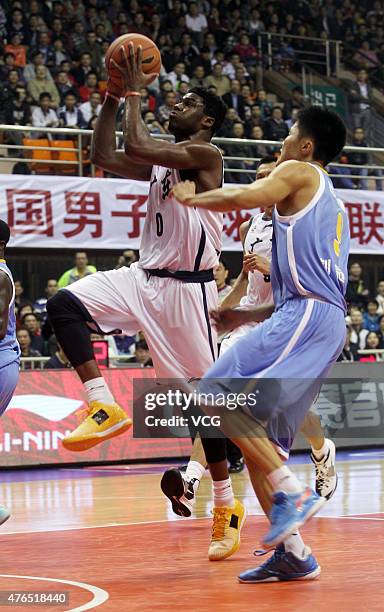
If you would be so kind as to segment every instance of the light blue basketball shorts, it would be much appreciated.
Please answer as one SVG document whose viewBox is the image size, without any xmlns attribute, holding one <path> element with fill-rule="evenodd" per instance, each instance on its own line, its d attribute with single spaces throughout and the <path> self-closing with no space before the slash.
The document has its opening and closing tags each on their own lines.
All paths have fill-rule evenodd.
<svg viewBox="0 0 384 612">
<path fill-rule="evenodd" d="M 16 360 L 1 368 L 0 369 L 0 415 L 2 415 L 7 407 L 11 400 L 17 384 L 19 376 L 19 362 L 20 361 Z"/>
<path fill-rule="evenodd" d="M 306 414 L 318 395 L 322 382 L 340 354 L 345 343 L 346 329 L 344 312 L 337 306 L 311 298 L 296 298 L 287 301 L 267 320 L 251 329 L 247 335 L 241 338 L 220 357 L 208 371 L 198 385 L 198 392 L 203 393 L 221 394 L 236 393 L 256 393 L 256 403 L 249 401 L 243 408 L 246 413 L 265 425 L 268 437 L 286 453 L 290 450 L 294 437 L 299 430 Z"/>
</svg>

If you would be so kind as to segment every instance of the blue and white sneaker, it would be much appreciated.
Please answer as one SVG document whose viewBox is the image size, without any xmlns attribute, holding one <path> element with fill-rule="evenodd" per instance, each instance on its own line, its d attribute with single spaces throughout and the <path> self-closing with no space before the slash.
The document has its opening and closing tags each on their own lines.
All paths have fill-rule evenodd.
<svg viewBox="0 0 384 612">
<path fill-rule="evenodd" d="M 290 535 L 297 530 L 325 504 L 326 499 L 318 495 L 307 486 L 302 493 L 294 494 L 289 494 L 280 491 L 274 494 L 274 501 L 270 515 L 270 520 L 271 524 L 270 529 L 262 541 L 264 548 L 268 549 L 276 546 L 282 542 Z"/>
<path fill-rule="evenodd" d="M 0 525 L 7 521 L 10 517 L 10 512 L 5 506 L 1 506 L 0 504 Z"/>
<path fill-rule="evenodd" d="M 312 580 L 318 577 L 321 572 L 321 568 L 318 564 L 309 547 L 304 548 L 307 555 L 304 559 L 299 559 L 290 552 L 286 552 L 283 544 L 280 544 L 276 549 L 271 557 L 264 563 L 258 567 L 246 571 L 240 574 L 238 578 L 239 582 L 249 584 L 268 582 L 284 581 L 305 580 Z"/>
</svg>

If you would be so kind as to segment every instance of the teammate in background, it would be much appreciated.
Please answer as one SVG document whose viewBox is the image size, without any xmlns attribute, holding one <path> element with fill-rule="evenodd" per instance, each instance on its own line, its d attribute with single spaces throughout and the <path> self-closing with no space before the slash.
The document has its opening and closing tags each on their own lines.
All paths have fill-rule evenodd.
<svg viewBox="0 0 384 612">
<path fill-rule="evenodd" d="M 273 295 L 270 274 L 273 229 L 272 216 L 274 205 L 264 207 L 264 211 L 241 224 L 239 231 L 244 250 L 244 265 L 232 289 L 220 304 L 220 310 L 238 307 L 245 309 L 273 303 Z M 337 488 L 337 476 L 335 468 L 335 445 L 331 440 L 325 439 L 319 417 L 314 412 L 308 412 L 301 430 L 311 446 L 311 458 L 316 468 L 316 493 L 329 500 Z M 201 478 L 190 479 L 175 467 L 164 473 L 162 480 L 162 491 L 170 498 L 174 512 L 180 516 L 191 516 Z M 242 325 L 235 330 L 223 335 L 219 354 L 222 355 L 241 338 L 249 333 L 258 324 L 253 322 Z M 256 180 L 268 177 L 276 166 L 276 159 L 272 156 L 261 159 L 256 172 Z M 205 471 L 206 464 L 205 457 L 201 456 L 201 472 Z M 285 460 L 288 455 L 280 449 L 281 454 Z M 229 458 L 228 445 L 231 441 L 227 439 L 227 457 Z M 232 443 L 234 448 L 239 448 Z M 198 465 L 195 470 L 200 470 Z M 200 460 L 196 456 L 195 461 Z"/>
<path fill-rule="evenodd" d="M 220 187 L 223 179 L 223 160 L 218 148 L 210 143 L 212 136 L 224 120 L 226 108 L 221 98 L 200 88 L 190 90 L 174 108 L 170 116 L 169 130 L 175 135 L 176 144 L 157 140 L 151 137 L 142 119 L 140 90 L 148 85 L 154 76 L 142 73 L 140 49 L 135 58 L 132 44 L 122 75 L 126 94 L 123 125 L 125 151 L 115 150 L 115 125 L 120 96 L 108 91 L 95 129 L 92 148 L 92 161 L 109 172 L 132 179 L 150 181 L 150 188 L 139 261 L 127 267 L 90 275 L 62 290 L 48 302 L 47 309 L 58 340 L 83 382 L 89 402 L 89 415 L 62 443 L 69 450 L 85 450 L 128 429 L 132 421 L 116 402 L 95 362 L 89 337 L 89 329 L 133 335 L 143 329 L 158 377 L 188 379 L 202 376 L 216 358 L 216 333 L 211 328 L 208 312 L 217 306 L 217 290 L 213 274 L 221 247 L 222 215 L 181 207 L 172 194 L 172 189 L 181 180 L 194 179 L 198 193 Z M 224 486 L 219 475 L 213 485 L 215 506 L 229 506 L 237 521 L 236 538 L 244 521 L 245 508 L 235 499 L 226 473 Z M 208 440 L 209 448 L 214 447 L 215 440 Z M 205 449 L 205 453 L 210 459 L 210 450 Z"/>
<path fill-rule="evenodd" d="M 254 405 L 248 404 L 245 412 L 221 410 L 218 406 L 203 406 L 204 411 L 210 414 L 220 412 L 222 429 L 226 435 L 230 434 L 245 456 L 255 493 L 271 523 L 270 530 L 263 539 L 263 547 L 276 547 L 276 551 L 267 562 L 240 575 L 240 582 L 253 583 L 277 580 L 312 579 L 319 575 L 320 569 L 309 548 L 305 547 L 298 530 L 326 501 L 307 487 L 303 487 L 288 467 L 284 465 L 271 441 L 288 451 L 296 433 L 319 391 L 322 377 L 326 376 L 342 349 L 345 338 L 345 297 L 349 243 L 348 220 L 344 205 L 338 200 L 324 167 L 337 156 L 345 145 L 346 129 L 341 119 L 334 112 L 316 107 L 310 107 L 298 112 L 298 118 L 284 142 L 277 167 L 269 176 L 246 187 L 221 189 L 196 195 L 193 183 L 181 183 L 174 188 L 175 196 L 187 206 L 222 212 L 274 204 L 271 278 L 275 305 L 258 307 L 249 310 L 233 309 L 212 313 L 219 329 L 232 329 L 250 322 L 262 322 L 224 353 L 199 383 L 198 392 L 220 394 L 227 391 L 248 392 L 257 388 L 262 395 Z M 274 399 L 267 395 L 270 386 L 252 380 L 271 378 L 282 382 Z M 212 473 L 225 465 L 225 450 L 210 467 Z"/>
<path fill-rule="evenodd" d="M 0 415 L 3 414 L 11 400 L 18 381 L 19 375 L 20 349 L 16 337 L 16 326 L 15 307 L 14 303 L 15 297 L 15 289 L 12 275 L 6 264 L 5 255 L 5 250 L 10 238 L 10 230 L 8 225 L 2 220 L 0 220 L 0 387 L 1 391 L 0 396 Z M 10 516 L 10 512 L 4 507 L 0 505 L 0 524 L 4 523 Z"/>
</svg>

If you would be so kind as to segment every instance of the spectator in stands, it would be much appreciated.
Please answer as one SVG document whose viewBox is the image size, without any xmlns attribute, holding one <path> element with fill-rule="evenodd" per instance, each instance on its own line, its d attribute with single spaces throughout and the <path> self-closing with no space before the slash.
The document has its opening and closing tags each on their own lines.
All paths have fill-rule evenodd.
<svg viewBox="0 0 384 612">
<path fill-rule="evenodd" d="M 164 122 L 169 120 L 170 114 L 174 107 L 176 103 L 176 94 L 172 91 L 165 93 L 165 103 L 158 108 L 157 112 L 157 116 L 160 123 L 163 124 Z"/>
<path fill-rule="evenodd" d="M 2 81 L 6 79 L 11 69 L 12 70 L 17 70 L 17 71 L 19 75 L 19 80 L 21 80 L 21 70 L 15 64 L 15 55 L 12 53 L 5 53 L 3 63 L 4 64 L 0 65 L 0 78 Z"/>
<path fill-rule="evenodd" d="M 21 85 L 18 85 L 15 94 L 15 98 L 7 103 L 4 113 L 5 119 L 5 123 L 9 125 L 21 125 L 23 126 L 31 124 L 31 107 L 27 100 L 27 93 L 25 87 Z M 21 145 L 24 136 L 23 132 L 7 131 L 5 134 L 8 143 Z M 19 151 L 14 153 L 19 155 Z"/>
<path fill-rule="evenodd" d="M 53 49 L 50 43 L 49 33 L 45 31 L 40 31 L 38 37 L 38 43 L 34 51 L 38 51 L 42 53 L 44 57 L 44 65 L 53 65 L 54 60 L 54 56 Z"/>
<path fill-rule="evenodd" d="M 11 69 L 4 83 L 0 84 L 0 112 L 2 112 L 7 104 L 9 104 L 15 98 L 16 94 L 16 89 L 20 84 L 18 71 L 15 69 Z"/>
<path fill-rule="evenodd" d="M 203 66 L 199 64 L 195 68 L 193 72 L 193 75 L 190 81 L 190 86 L 191 88 L 200 87 L 205 87 L 206 85 L 205 74 L 205 70 Z"/>
<path fill-rule="evenodd" d="M 251 107 L 250 112 L 250 116 L 245 124 L 245 128 L 247 137 L 251 137 L 251 133 L 254 127 L 259 126 L 263 131 L 264 125 L 264 121 L 262 117 L 262 113 L 260 105 L 256 103 Z"/>
<path fill-rule="evenodd" d="M 350 326 L 346 326 L 346 338 L 344 346 L 342 352 L 336 361 L 341 362 L 352 362 L 358 360 L 357 352 L 358 348 L 357 344 L 351 343 L 351 330 Z"/>
<path fill-rule="evenodd" d="M 16 334 L 17 340 L 20 346 L 21 353 L 21 357 L 27 358 L 32 357 L 41 357 L 41 353 L 37 350 L 31 347 L 31 335 L 29 331 L 26 327 L 22 327 L 17 330 Z M 30 361 L 24 364 L 24 369 L 31 369 L 32 365 Z"/>
<path fill-rule="evenodd" d="M 218 298 L 219 304 L 221 303 L 231 290 L 231 286 L 227 283 L 229 272 L 228 266 L 223 258 L 224 257 L 220 257 L 219 264 L 214 270 L 214 276 L 217 287 L 218 293 Z"/>
<path fill-rule="evenodd" d="M 134 357 L 129 361 L 132 363 L 139 363 L 141 368 L 148 367 L 153 367 L 153 363 L 150 354 L 149 349 L 147 344 L 145 340 L 141 340 L 135 344 L 135 352 Z"/>
<path fill-rule="evenodd" d="M 367 311 L 363 315 L 363 327 L 369 331 L 379 332 L 379 320 L 380 316 L 378 313 L 378 302 L 375 300 L 369 300 L 367 304 Z"/>
<path fill-rule="evenodd" d="M 384 315 L 384 280 L 378 283 L 377 290 L 376 300 L 378 304 L 378 309 L 377 313 L 380 315 Z"/>
<path fill-rule="evenodd" d="M 15 306 L 18 310 L 19 309 L 21 304 L 26 300 L 25 296 L 23 296 L 24 292 L 24 287 L 21 281 L 17 279 L 15 281 L 14 279 L 15 293 Z"/>
<path fill-rule="evenodd" d="M 15 32 L 11 35 L 9 44 L 5 45 L 5 49 L 6 53 L 12 53 L 15 58 L 15 66 L 19 68 L 24 68 L 26 65 L 26 49 L 22 42 L 23 35 L 20 33 Z"/>
<path fill-rule="evenodd" d="M 265 120 L 271 116 L 272 112 L 273 106 L 272 102 L 267 99 L 267 94 L 265 90 L 263 89 L 258 89 L 257 94 L 257 104 L 260 106 L 262 114 L 263 119 Z"/>
<path fill-rule="evenodd" d="M 89 101 L 90 95 L 95 92 L 100 93 L 99 88 L 98 77 L 96 73 L 92 71 L 87 74 L 85 81 L 85 84 L 79 87 L 79 93 L 81 101 L 84 102 Z"/>
<path fill-rule="evenodd" d="M 40 355 L 44 353 L 44 340 L 41 333 L 41 328 L 39 320 L 36 314 L 32 313 L 27 313 L 21 318 L 22 326 L 26 328 L 29 332 L 31 337 L 31 343 L 30 345 L 31 349 L 39 351 Z"/>
<path fill-rule="evenodd" d="M 239 117 L 235 108 L 227 108 L 226 116 L 220 128 L 217 133 L 218 136 L 223 137 L 232 137 L 234 124 L 241 121 L 240 117 Z"/>
<path fill-rule="evenodd" d="M 365 306 L 369 293 L 368 289 L 366 287 L 365 282 L 363 278 L 363 270 L 361 266 L 358 262 L 355 262 L 350 265 L 349 272 L 349 276 L 346 294 L 346 300 L 348 304 L 361 308 Z"/>
<path fill-rule="evenodd" d="M 380 339 L 380 348 L 384 348 L 384 315 L 382 315 L 379 320 L 379 330 L 378 335 Z"/>
<path fill-rule="evenodd" d="M 35 104 L 40 103 L 40 97 L 42 93 L 47 93 L 50 97 L 50 107 L 56 109 L 60 103 L 60 98 L 59 93 L 54 83 L 47 76 L 47 68 L 42 65 L 38 65 L 35 70 L 37 76 L 29 81 L 27 87 L 32 100 Z"/>
<path fill-rule="evenodd" d="M 241 94 L 241 88 L 240 83 L 237 79 L 233 79 L 230 84 L 230 92 L 229 92 L 223 96 L 223 100 L 228 107 L 236 109 L 238 115 L 243 121 L 245 118 L 245 106 L 243 97 Z"/>
<path fill-rule="evenodd" d="M 92 92 L 88 102 L 85 102 L 78 107 L 81 112 L 84 120 L 87 126 L 91 118 L 99 115 L 101 108 L 101 96 L 99 92 Z"/>
<path fill-rule="evenodd" d="M 139 259 L 139 254 L 137 250 L 130 249 L 126 249 L 128 250 L 123 251 L 122 255 L 119 256 L 115 269 L 118 269 L 125 266 L 128 267 Z"/>
<path fill-rule="evenodd" d="M 217 95 L 222 96 L 230 92 L 230 81 L 227 76 L 222 74 L 223 70 L 223 65 L 218 61 L 213 67 L 211 74 L 207 76 L 206 81 L 207 87 L 213 85 L 216 87 Z"/>
<path fill-rule="evenodd" d="M 80 279 L 97 271 L 95 266 L 88 264 L 88 260 L 86 252 L 82 251 L 75 252 L 75 261 L 74 259 L 75 266 L 62 274 L 58 281 L 58 287 L 61 288 L 65 287 Z"/>
<path fill-rule="evenodd" d="M 188 31 L 192 34 L 196 43 L 201 46 L 203 42 L 203 37 L 206 32 L 208 28 L 207 20 L 204 14 L 200 12 L 199 8 L 196 2 L 191 2 L 189 5 L 188 12 L 185 18 L 186 27 Z"/>
<path fill-rule="evenodd" d="M 36 68 L 39 66 L 44 66 L 44 60 L 45 62 L 44 56 L 41 52 L 37 51 L 31 55 L 31 60 L 25 67 L 23 71 L 23 76 L 24 80 L 28 83 L 32 79 L 36 78 Z M 53 81 L 53 77 L 48 69 L 46 71 L 46 79 Z"/>
<path fill-rule="evenodd" d="M 289 132 L 288 128 L 283 118 L 283 112 L 280 106 L 273 106 L 271 117 L 265 121 L 264 126 L 264 135 L 266 140 L 270 140 L 281 141 L 285 139 Z"/>
<path fill-rule="evenodd" d="M 363 327 L 363 316 L 361 312 L 357 309 L 352 312 L 350 316 L 351 322 L 351 336 L 350 338 L 351 342 L 357 345 L 359 349 L 364 349 L 365 345 L 366 339 L 369 333 L 369 331 Z"/>
<path fill-rule="evenodd" d="M 295 109 L 299 110 L 304 107 L 305 102 L 302 88 L 297 86 L 292 89 L 290 93 L 290 97 L 284 102 L 283 112 L 284 120 L 291 119 L 293 110 Z"/>
<path fill-rule="evenodd" d="M 189 78 L 186 72 L 186 67 L 184 62 L 177 62 L 174 67 L 173 71 L 167 74 L 167 78 L 172 84 L 173 89 L 176 90 L 181 82 L 185 82 L 189 83 Z"/>
<path fill-rule="evenodd" d="M 52 104 L 52 98 L 49 92 L 42 92 L 39 97 L 39 106 L 35 107 L 32 113 L 32 125 L 35 127 L 59 127 L 59 120 L 55 111 L 51 106 Z M 34 132 L 34 138 L 45 138 L 49 137 L 46 133 L 42 132 Z"/>
<path fill-rule="evenodd" d="M 91 54 L 87 52 L 83 52 L 80 58 L 80 62 L 78 67 L 71 70 L 70 73 L 73 77 L 76 83 L 79 87 L 85 85 L 87 75 L 91 72 L 95 72 L 94 68 L 92 65 L 92 58 Z"/>
<path fill-rule="evenodd" d="M 60 37 L 54 41 L 53 46 L 53 62 L 52 69 L 56 71 L 63 61 L 68 61 L 69 57 L 65 47 L 64 42 Z"/>
<path fill-rule="evenodd" d="M 57 73 L 56 80 L 56 87 L 59 93 L 60 97 L 60 105 L 64 104 L 64 98 L 67 93 L 74 90 L 74 86 L 68 75 L 68 73 L 62 70 Z"/>
<path fill-rule="evenodd" d="M 70 362 L 66 356 L 61 346 L 57 342 L 57 346 L 58 350 L 55 353 L 44 365 L 44 369 L 62 369 L 71 368 L 72 366 Z"/>
<path fill-rule="evenodd" d="M 380 339 L 377 333 L 373 331 L 368 333 L 365 341 L 364 350 L 372 350 L 372 353 L 359 354 L 359 361 L 368 362 L 381 361 L 380 356 L 374 351 L 380 349 Z"/>
<path fill-rule="evenodd" d="M 346 189 L 354 189 L 355 185 L 354 180 L 348 177 L 352 174 L 352 169 L 348 165 L 349 160 L 346 154 L 343 153 L 338 157 L 334 161 L 334 162 L 327 167 L 327 171 L 332 175 L 338 175 L 337 177 L 331 176 L 332 182 L 335 188 Z M 341 164 L 337 166 L 333 164 L 337 162 L 339 164 Z"/>
<path fill-rule="evenodd" d="M 368 154 L 360 151 L 352 151 L 348 152 L 348 156 L 349 162 L 355 165 L 363 166 L 369 163 L 369 158 Z M 351 145 L 355 146 L 362 147 L 367 147 L 367 143 L 365 139 L 365 133 L 363 128 L 357 127 L 354 131 Z M 359 176 L 366 177 L 368 176 L 368 168 L 349 168 L 350 174 L 355 174 Z M 354 182 L 355 188 L 364 190 L 368 188 L 367 179 L 356 179 Z"/>
<path fill-rule="evenodd" d="M 144 122 L 148 129 L 151 134 L 163 134 L 167 133 L 165 128 L 157 121 L 154 113 L 150 111 L 144 114 L 143 118 Z"/>
<path fill-rule="evenodd" d="M 64 98 L 64 106 L 59 109 L 58 116 L 60 124 L 60 127 L 74 128 L 81 129 L 86 127 L 86 122 L 84 118 L 81 110 L 76 106 L 77 102 L 77 98 L 75 92 L 70 90 L 66 94 Z"/>
<path fill-rule="evenodd" d="M 18 326 L 21 326 L 22 321 L 23 317 L 27 314 L 33 314 L 33 304 L 29 302 L 24 302 L 22 303 L 21 303 L 18 309 L 17 320 L 18 318 Z"/>
<path fill-rule="evenodd" d="M 350 109 L 353 127 L 362 127 L 367 135 L 369 136 L 370 126 L 370 119 L 371 107 L 373 103 L 373 99 L 372 88 L 370 84 L 367 70 L 361 69 L 357 74 L 356 82 L 350 83 L 348 88 Z"/>
<path fill-rule="evenodd" d="M 39 317 L 42 324 L 44 323 L 47 317 L 46 305 L 48 299 L 57 293 L 58 289 L 58 284 L 56 279 L 48 279 L 47 284 L 45 290 L 45 296 L 39 298 L 34 302 L 33 306 L 33 310 Z"/>
</svg>

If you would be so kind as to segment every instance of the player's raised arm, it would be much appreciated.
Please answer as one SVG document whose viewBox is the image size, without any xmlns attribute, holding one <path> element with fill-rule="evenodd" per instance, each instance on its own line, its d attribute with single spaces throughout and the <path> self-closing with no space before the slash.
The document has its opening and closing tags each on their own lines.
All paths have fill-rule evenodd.
<svg viewBox="0 0 384 612">
<path fill-rule="evenodd" d="M 219 151 L 209 143 L 213 132 L 219 122 L 224 119 L 226 108 L 221 100 L 217 99 L 216 104 L 217 108 L 206 108 L 206 103 L 195 90 L 191 90 L 174 108 L 171 113 L 169 130 L 176 136 L 176 144 L 154 138 L 150 135 L 141 115 L 141 107 L 140 90 L 149 85 L 155 75 L 143 73 L 141 57 L 142 53 L 140 45 L 136 54 L 131 42 L 127 55 L 123 46 L 120 51 L 125 60 L 122 64 L 113 63 L 114 67 L 120 71 L 126 93 L 126 97 L 123 128 L 125 153 L 135 163 L 157 165 L 177 169 L 214 171 L 222 166 L 222 159 Z"/>
<path fill-rule="evenodd" d="M 194 195 L 193 189 L 189 181 L 182 182 L 174 187 L 174 195 L 183 205 L 202 208 L 220 212 L 224 212 L 236 210 L 249 209 L 282 202 L 287 198 L 297 193 L 301 190 L 310 192 L 308 201 L 317 188 L 318 184 L 318 178 L 315 170 L 300 162 L 294 161 L 287 161 L 276 167 L 268 177 L 257 181 L 247 186 L 231 187 L 226 187 Z"/>
</svg>

